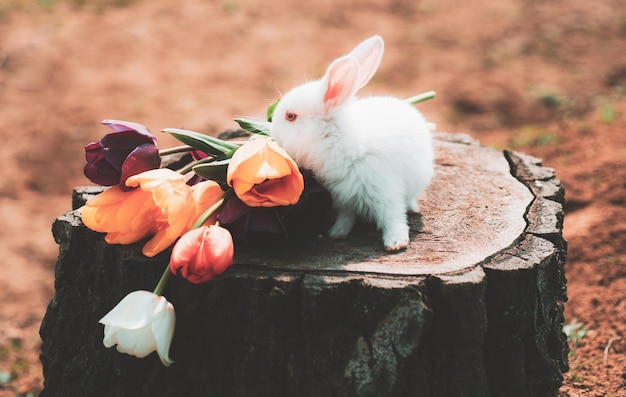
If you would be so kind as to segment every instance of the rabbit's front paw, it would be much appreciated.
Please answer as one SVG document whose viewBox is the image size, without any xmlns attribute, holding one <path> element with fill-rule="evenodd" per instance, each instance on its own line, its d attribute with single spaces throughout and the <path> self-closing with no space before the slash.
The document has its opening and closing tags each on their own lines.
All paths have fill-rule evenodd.
<svg viewBox="0 0 626 397">
<path fill-rule="evenodd" d="M 386 251 L 397 251 L 408 247 L 409 239 L 409 229 L 407 225 L 396 225 L 392 227 L 384 230 L 383 235 L 383 242 Z"/>
<path fill-rule="evenodd" d="M 345 239 L 349 233 L 351 231 L 355 221 L 355 215 L 348 213 L 342 213 L 340 212 L 337 216 L 337 218 L 334 224 L 328 232 L 328 236 L 333 239 Z"/>
</svg>

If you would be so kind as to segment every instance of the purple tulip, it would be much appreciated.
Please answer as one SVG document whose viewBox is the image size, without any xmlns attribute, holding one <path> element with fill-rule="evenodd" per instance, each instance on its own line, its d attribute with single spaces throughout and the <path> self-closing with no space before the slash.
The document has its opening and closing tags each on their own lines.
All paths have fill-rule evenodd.
<svg viewBox="0 0 626 397">
<path fill-rule="evenodd" d="M 251 248 L 272 248 L 283 245 L 287 242 L 287 232 L 276 208 L 277 207 L 252 207 L 248 206 L 235 196 L 226 201 L 218 215 L 218 220 L 220 224 L 230 231 L 234 239 L 236 244 L 242 244 Z"/>
<path fill-rule="evenodd" d="M 125 186 L 126 178 L 148 170 L 159 168 L 161 160 L 157 146 L 156 137 L 143 125 L 131 122 L 115 120 L 105 120 L 101 123 L 115 131 L 106 135 L 99 141 L 88 144 L 85 148 L 87 164 L 84 169 L 85 176 L 94 183 L 105 186 L 119 185 L 124 190 L 130 189 Z"/>
<path fill-rule="evenodd" d="M 296 205 L 271 207 L 249 207 L 235 196 L 227 200 L 218 215 L 218 222 L 231 232 L 237 244 L 242 244 L 250 248 L 263 249 L 270 249 L 285 245 L 288 240 L 309 239 L 325 233 L 334 222 L 336 214 L 332 206 L 332 199 L 329 192 L 304 170 L 303 172 L 305 184 L 304 191 Z"/>
<path fill-rule="evenodd" d="M 193 161 L 197 161 L 207 157 L 209 156 L 206 153 L 199 150 L 191 150 L 189 153 Z M 187 180 L 187 184 L 191 186 L 192 186 L 207 179 L 195 173 L 193 173 L 193 175 Z"/>
</svg>

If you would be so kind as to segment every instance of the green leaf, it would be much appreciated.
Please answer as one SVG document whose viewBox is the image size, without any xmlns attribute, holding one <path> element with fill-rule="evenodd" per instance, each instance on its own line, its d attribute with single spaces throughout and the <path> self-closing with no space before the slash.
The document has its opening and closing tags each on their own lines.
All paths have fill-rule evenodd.
<svg viewBox="0 0 626 397">
<path fill-rule="evenodd" d="M 414 105 L 421 102 L 431 99 L 435 98 L 436 94 L 435 91 L 429 91 L 414 96 L 406 99 L 406 103 L 407 102 Z"/>
<path fill-rule="evenodd" d="M 230 162 L 230 158 L 226 160 L 216 161 L 208 163 L 198 165 L 193 167 L 193 171 L 206 179 L 215 181 L 221 184 L 226 184 L 226 177 L 228 166 Z"/>
<path fill-rule="evenodd" d="M 177 139 L 193 148 L 204 152 L 211 155 L 223 158 L 238 148 L 238 145 L 232 144 L 220 139 L 203 134 L 192 131 L 172 128 L 166 128 L 161 131 L 168 133 Z"/>
<path fill-rule="evenodd" d="M 267 120 L 269 122 L 271 122 L 273 117 L 274 112 L 277 106 L 280 101 L 280 98 L 273 103 L 268 106 L 266 114 Z"/>
<path fill-rule="evenodd" d="M 269 136 L 269 129 L 270 123 L 267 121 L 256 120 L 245 118 L 236 118 L 235 120 L 239 125 L 243 129 L 254 134 L 257 134 L 265 136 Z"/>
</svg>

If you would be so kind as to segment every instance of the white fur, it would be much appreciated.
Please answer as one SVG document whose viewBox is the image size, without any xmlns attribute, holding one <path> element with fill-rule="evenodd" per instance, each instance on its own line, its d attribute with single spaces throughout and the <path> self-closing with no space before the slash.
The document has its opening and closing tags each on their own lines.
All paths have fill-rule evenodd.
<svg viewBox="0 0 626 397">
<path fill-rule="evenodd" d="M 336 60 L 322 79 L 306 83 L 285 94 L 276 108 L 270 129 L 271 134 L 301 167 L 313 171 L 316 177 L 330 192 L 338 214 L 337 220 L 328 233 L 331 238 L 345 238 L 351 230 L 356 218 L 360 216 L 373 221 L 383 233 L 383 243 L 387 250 L 398 250 L 408 246 L 409 234 L 406 212 L 418 212 L 417 198 L 427 186 L 433 175 L 433 154 L 430 125 L 414 107 L 403 100 L 393 97 L 374 96 L 357 99 L 353 94 L 369 81 L 379 64 L 383 49 L 381 37 L 375 36 L 360 44 L 349 54 Z M 331 79 L 346 83 L 338 85 L 343 91 L 336 103 L 332 99 L 324 101 L 328 91 L 341 91 L 331 87 Z M 286 120 L 286 112 L 297 113 L 297 120 L 293 122 Z"/>
</svg>

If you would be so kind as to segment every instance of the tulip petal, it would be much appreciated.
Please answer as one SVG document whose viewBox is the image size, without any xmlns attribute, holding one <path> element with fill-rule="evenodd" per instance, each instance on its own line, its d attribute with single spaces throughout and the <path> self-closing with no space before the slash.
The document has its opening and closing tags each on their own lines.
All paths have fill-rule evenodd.
<svg viewBox="0 0 626 397">
<path fill-rule="evenodd" d="M 86 203 L 87 206 L 94 207 L 100 207 L 120 202 L 126 198 L 125 194 L 116 186 L 112 186 L 114 187 L 109 188 L 93 197 L 89 199 Z"/>
<path fill-rule="evenodd" d="M 233 174 L 239 174 L 239 167 L 250 158 L 254 158 L 261 149 L 266 146 L 266 139 L 252 139 L 240 147 L 233 155 L 229 164 L 227 172 L 227 182 L 230 186 L 233 178 Z M 249 175 L 246 172 L 245 175 Z"/>
<path fill-rule="evenodd" d="M 271 202 L 283 206 L 294 204 L 299 200 L 303 187 L 295 183 L 293 179 L 284 178 L 267 181 L 267 182 L 258 186 L 255 190 L 258 195 L 264 197 Z"/>
<path fill-rule="evenodd" d="M 97 222 L 96 226 L 94 230 L 102 232 L 114 232 L 118 231 L 117 226 L 116 220 L 117 208 L 112 206 L 102 207 L 96 209 L 95 217 L 95 221 Z"/>
<path fill-rule="evenodd" d="M 104 186 L 111 186 L 116 184 L 119 182 L 120 172 L 107 162 L 103 152 L 104 148 L 100 142 L 93 142 L 85 146 L 85 156 L 87 163 L 84 168 L 84 174 L 88 179 L 97 184 Z"/>
<path fill-rule="evenodd" d="M 117 327 L 107 324 L 104 328 L 104 334 L 103 343 L 105 347 L 109 348 L 117 344 L 117 340 L 116 333 L 119 329 L 119 327 Z"/>
<path fill-rule="evenodd" d="M 156 350 L 163 364 L 168 367 L 172 362 L 168 354 L 175 327 L 175 314 L 173 306 L 165 298 L 146 291 L 134 291 L 128 295 L 106 315 L 99 321 L 105 325 L 103 343 L 106 348 L 116 345 L 117 351 L 141 358 Z"/>
<path fill-rule="evenodd" d="M 153 169 L 159 168 L 161 161 L 158 148 L 153 144 L 141 144 L 128 154 L 123 163 L 121 169 L 120 184 L 124 190 L 125 186 L 125 182 L 128 177 Z"/>
<path fill-rule="evenodd" d="M 125 330 L 118 332 L 119 336 L 119 342 L 117 346 L 118 351 L 129 354 L 131 354 L 139 358 L 143 358 L 145 357 L 155 350 L 156 342 L 155 336 L 153 335 L 151 326 L 147 326 L 138 330 L 129 331 Z"/>
<path fill-rule="evenodd" d="M 142 249 L 143 254 L 148 257 L 152 257 L 166 249 L 180 236 L 184 233 L 188 224 L 188 218 L 184 218 L 184 219 L 172 225 L 159 229 L 153 237 L 146 243 Z"/>
<path fill-rule="evenodd" d="M 201 250 L 204 241 L 205 233 L 209 226 L 202 226 L 200 227 L 186 232 L 179 240 L 174 247 L 172 253 L 172 261 L 180 266 L 187 266 L 191 261 L 196 259 L 199 251 Z"/>
<path fill-rule="evenodd" d="M 85 156 L 87 163 L 84 168 L 84 175 L 93 182 L 105 186 L 110 186 L 122 183 L 127 176 L 152 168 L 158 168 L 160 161 L 156 144 L 156 137 L 145 127 L 139 124 L 115 120 L 106 120 L 102 122 L 115 131 L 106 135 L 99 141 L 90 143 L 85 146 Z M 142 147 L 138 152 L 137 147 Z M 125 178 L 121 179 L 123 174 Z"/>
<path fill-rule="evenodd" d="M 112 310 L 99 320 L 100 324 L 111 325 L 127 329 L 138 329 L 145 326 L 149 323 L 151 313 L 155 304 L 155 300 L 158 296 L 150 292 L 140 290 L 132 292 L 124 297 Z"/>
<path fill-rule="evenodd" d="M 166 168 L 160 168 L 146 171 L 136 175 L 129 177 L 126 182 L 127 186 L 141 186 L 143 190 L 151 190 L 152 187 L 145 187 L 152 182 L 158 184 L 164 181 L 169 181 L 184 180 L 184 176 L 170 169 Z"/>
<path fill-rule="evenodd" d="M 244 161 L 239 164 L 238 169 L 239 179 L 244 180 L 248 183 L 255 184 L 261 183 L 268 179 L 276 179 L 288 175 L 292 172 L 286 162 L 281 159 L 272 158 L 271 154 L 266 152 L 267 153 L 259 153 L 247 161 Z M 272 163 L 268 162 L 272 160 Z"/>
<path fill-rule="evenodd" d="M 206 282 L 225 271 L 233 262 L 233 256 L 234 252 L 232 236 L 229 231 L 222 227 L 215 225 L 203 226 L 185 233 L 179 240 L 173 248 L 170 261 L 170 268 L 173 274 L 179 274 L 189 281 L 196 284 Z"/>
<path fill-rule="evenodd" d="M 268 138 L 260 138 L 249 141 L 233 154 L 227 173 L 227 183 L 234 188 L 236 195 L 249 206 L 259 206 L 268 207 L 289 205 L 297 202 L 304 188 L 303 178 L 295 162 L 277 143 Z"/>
<path fill-rule="evenodd" d="M 148 128 L 141 124 L 128 121 L 116 120 L 108 119 L 102 121 L 101 124 L 105 125 L 111 129 L 116 132 L 130 131 L 134 131 L 144 136 L 152 139 L 154 144 L 156 144 L 156 137 L 150 132 Z"/>
<path fill-rule="evenodd" d="M 111 167 L 119 172 L 122 171 L 124 162 L 125 162 L 130 154 L 139 146 L 146 145 L 151 147 L 158 151 L 155 144 L 152 139 L 139 134 L 133 131 L 124 131 L 105 135 L 100 142 L 102 146 L 102 153 L 106 161 Z"/>
<path fill-rule="evenodd" d="M 113 152 L 108 154 L 115 156 L 117 151 L 118 152 L 126 151 L 128 153 L 138 146 L 145 144 L 149 144 L 156 147 L 155 142 L 152 137 L 146 136 L 135 131 L 128 130 L 126 131 L 120 131 L 107 134 L 100 140 L 102 146 L 111 150 Z"/>
<path fill-rule="evenodd" d="M 214 181 L 209 180 L 207 181 L 203 181 L 191 187 L 191 192 L 195 205 L 195 212 L 193 217 L 189 220 L 190 224 L 188 225 L 189 229 L 201 215 L 221 198 L 224 193 L 219 184 Z M 217 216 L 217 212 L 205 223 L 214 223 Z"/>
<path fill-rule="evenodd" d="M 231 234 L 227 229 L 217 226 L 210 226 L 209 229 L 211 235 L 208 241 L 208 249 L 214 262 L 213 267 L 213 272 L 216 276 L 222 274 L 227 268 L 231 266 L 233 262 L 234 250 L 233 240 Z"/>
<path fill-rule="evenodd" d="M 270 201 L 269 204 L 275 204 L 271 206 L 279 205 L 283 206 L 291 204 L 291 201 L 284 198 L 284 193 L 289 186 L 284 179 L 273 179 L 267 181 L 264 183 L 257 186 L 249 192 L 254 194 L 258 197 L 264 199 L 264 201 Z M 261 206 L 266 203 L 262 202 Z M 299 199 L 299 196 L 295 197 Z"/>
<path fill-rule="evenodd" d="M 105 158 L 102 152 L 104 146 L 98 141 L 96 142 L 91 142 L 85 146 L 85 158 L 87 162 L 95 162 L 100 161 Z"/>
<path fill-rule="evenodd" d="M 143 239 L 152 232 L 147 228 L 135 231 L 121 232 L 108 232 L 104 238 L 108 244 L 131 244 L 139 241 Z"/>
<path fill-rule="evenodd" d="M 147 229 L 152 230 L 155 224 L 166 220 L 166 215 L 162 209 L 156 206 L 149 196 L 145 201 L 141 207 L 137 211 L 134 218 L 130 223 L 130 230 L 134 231 L 146 228 Z"/>
<path fill-rule="evenodd" d="M 163 365 L 167 367 L 173 363 L 169 356 L 169 351 L 175 328 L 175 313 L 173 305 L 162 298 L 165 304 L 159 316 L 152 324 L 151 331 L 155 338 L 156 346 L 156 350 Z"/>
<path fill-rule="evenodd" d="M 149 216 L 155 216 L 151 212 L 144 209 L 146 204 L 151 198 L 151 194 L 138 189 L 127 192 L 124 200 L 117 206 L 116 223 L 117 227 L 116 230 L 133 230 L 133 224 L 136 223 L 136 218 L 140 218 L 143 224 L 148 224 L 149 220 Z M 150 206 L 147 208 L 151 208 L 154 206 Z"/>
<path fill-rule="evenodd" d="M 96 214 L 99 208 L 94 207 L 90 207 L 85 205 L 79 208 L 78 210 L 81 215 L 82 222 L 90 229 L 96 231 L 100 231 L 96 229 L 97 227 Z"/>
<path fill-rule="evenodd" d="M 121 327 L 110 327 L 108 338 L 107 338 L 105 329 L 105 337 L 103 340 L 103 344 L 107 347 L 116 346 L 116 348 L 119 352 L 136 356 L 142 358 L 149 354 L 153 349 L 146 352 L 145 349 L 137 349 L 137 346 L 140 342 L 142 338 L 145 338 L 144 332 L 145 328 L 137 330 L 128 330 Z"/>
</svg>

